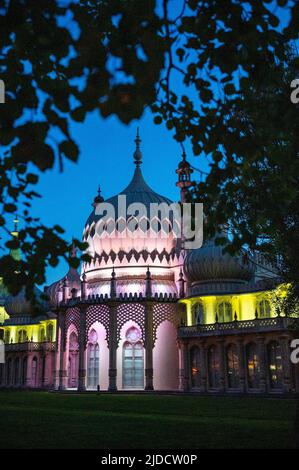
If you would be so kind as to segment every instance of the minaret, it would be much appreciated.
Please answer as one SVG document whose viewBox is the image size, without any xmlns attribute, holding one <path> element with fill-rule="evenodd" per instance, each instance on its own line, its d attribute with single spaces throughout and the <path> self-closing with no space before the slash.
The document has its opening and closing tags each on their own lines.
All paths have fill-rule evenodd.
<svg viewBox="0 0 299 470">
<path fill-rule="evenodd" d="M 176 184 L 180 189 L 180 197 L 181 203 L 185 202 L 186 200 L 186 194 L 188 190 L 192 185 L 193 187 L 193 183 L 190 178 L 191 174 L 193 173 L 193 169 L 191 167 L 189 163 L 186 159 L 186 154 L 184 150 L 182 156 L 182 161 L 180 162 L 176 171 L 178 175 L 178 181 Z"/>
<path fill-rule="evenodd" d="M 178 283 L 179 283 L 179 296 L 180 298 L 184 298 L 185 296 L 185 282 L 183 274 L 182 269 L 180 271 Z"/>
<path fill-rule="evenodd" d="M 69 282 L 66 276 L 63 282 L 62 291 L 62 299 L 64 303 L 69 299 Z"/>
</svg>

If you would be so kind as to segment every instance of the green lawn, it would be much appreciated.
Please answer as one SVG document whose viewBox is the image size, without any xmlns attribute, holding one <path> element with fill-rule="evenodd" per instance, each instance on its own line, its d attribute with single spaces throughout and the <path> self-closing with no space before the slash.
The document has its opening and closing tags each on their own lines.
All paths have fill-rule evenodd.
<svg viewBox="0 0 299 470">
<path fill-rule="evenodd" d="M 288 448 L 293 446 L 292 434 L 296 403 L 292 400 L 251 398 L 202 397 L 196 396 L 122 395 L 73 395 L 38 392 L 0 392 L 0 448 L 129 448 L 133 449 L 146 448 Z"/>
</svg>

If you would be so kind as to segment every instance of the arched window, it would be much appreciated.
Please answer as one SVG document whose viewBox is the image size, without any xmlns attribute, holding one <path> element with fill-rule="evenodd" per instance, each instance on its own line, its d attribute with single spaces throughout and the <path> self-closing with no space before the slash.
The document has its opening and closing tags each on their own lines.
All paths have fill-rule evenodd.
<svg viewBox="0 0 299 470">
<path fill-rule="evenodd" d="M 27 337 L 26 330 L 20 330 L 18 333 L 18 343 L 22 343 L 26 342 Z"/>
<path fill-rule="evenodd" d="M 35 356 L 32 361 L 32 369 L 31 374 L 32 386 L 35 387 L 37 386 L 37 359 Z"/>
<path fill-rule="evenodd" d="M 47 327 L 47 341 L 49 342 L 53 342 L 53 331 L 54 333 L 53 325 L 51 322 Z"/>
<path fill-rule="evenodd" d="M 220 382 L 220 363 L 219 352 L 217 347 L 213 345 L 209 348 L 208 353 L 208 369 L 209 387 L 212 388 L 219 388 Z"/>
<path fill-rule="evenodd" d="M 72 332 L 69 339 L 69 356 L 68 377 L 68 388 L 77 388 L 78 384 L 78 352 L 79 348 L 77 335 L 73 332 Z"/>
<path fill-rule="evenodd" d="M 239 386 L 239 360 L 237 348 L 236 344 L 232 344 L 227 347 L 226 353 L 227 369 L 228 388 L 238 388 Z"/>
<path fill-rule="evenodd" d="M 190 356 L 191 380 L 191 384 L 192 388 L 199 388 L 200 386 L 200 350 L 197 346 L 193 346 L 190 350 Z"/>
<path fill-rule="evenodd" d="M 127 389 L 135 388 L 139 389 L 144 388 L 144 366 L 143 349 L 143 345 L 141 341 L 141 333 L 139 329 L 132 327 L 127 331 L 126 336 L 126 341 L 123 346 L 123 388 L 129 388 Z"/>
<path fill-rule="evenodd" d="M 43 328 L 41 328 L 40 333 L 40 342 L 45 342 L 46 340 L 45 329 Z"/>
<path fill-rule="evenodd" d="M 281 348 L 278 342 L 273 341 L 268 344 L 267 350 L 268 356 L 268 365 L 269 369 L 270 387 L 273 389 L 278 389 L 282 388 L 282 357 Z"/>
<path fill-rule="evenodd" d="M 203 305 L 201 302 L 197 302 L 199 303 L 194 304 L 192 308 L 192 312 L 193 324 L 198 325 L 203 324 L 204 322 L 204 310 Z"/>
<path fill-rule="evenodd" d="M 259 302 L 259 317 L 262 318 L 269 318 L 271 313 L 271 310 L 270 303 L 268 300 L 264 299 Z"/>
<path fill-rule="evenodd" d="M 227 322 L 231 322 L 232 320 L 232 305 L 228 302 L 223 302 L 218 305 L 218 309 L 217 313 L 218 315 L 218 320 L 220 323 Z"/>
<path fill-rule="evenodd" d="M 257 352 L 257 348 L 256 344 L 252 343 L 248 344 L 246 349 L 247 367 L 247 371 L 248 385 L 249 389 L 254 389 L 259 388 L 259 383 L 260 367 L 259 358 Z"/>
<path fill-rule="evenodd" d="M 98 338 L 97 334 L 95 330 L 91 330 L 89 337 L 89 342 L 87 350 L 87 388 L 96 388 L 99 384 L 99 349 Z"/>
</svg>

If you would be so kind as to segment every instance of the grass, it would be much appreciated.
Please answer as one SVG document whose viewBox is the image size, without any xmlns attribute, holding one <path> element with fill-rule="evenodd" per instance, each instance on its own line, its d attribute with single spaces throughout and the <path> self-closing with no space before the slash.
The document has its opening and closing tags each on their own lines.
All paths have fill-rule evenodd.
<svg viewBox="0 0 299 470">
<path fill-rule="evenodd" d="M 169 448 L 176 449 L 193 448 L 294 448 L 293 433 L 296 402 L 289 399 L 240 398 L 161 395 L 81 395 L 57 394 L 42 392 L 7 392 L 0 392 L 0 448 L 85 448 L 105 449 L 122 448 L 131 449 L 154 448 L 158 449 Z"/>
</svg>

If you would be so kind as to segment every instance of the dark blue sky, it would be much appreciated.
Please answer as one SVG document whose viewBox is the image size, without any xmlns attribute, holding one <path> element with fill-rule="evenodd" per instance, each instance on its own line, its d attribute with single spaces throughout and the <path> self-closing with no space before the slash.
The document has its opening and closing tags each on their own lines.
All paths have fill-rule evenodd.
<svg viewBox="0 0 299 470">
<path fill-rule="evenodd" d="M 80 238 L 86 221 L 92 209 L 91 205 L 99 184 L 102 189 L 102 195 L 106 198 L 118 193 L 128 185 L 134 171 L 133 154 L 135 147 L 134 141 L 138 125 L 142 141 L 141 147 L 143 155 L 142 171 L 147 182 L 154 190 L 174 200 L 179 200 L 179 192 L 175 185 L 176 177 L 175 169 L 181 157 L 181 147 L 172 137 L 171 133 L 162 125 L 158 126 L 153 123 L 151 113 L 147 111 L 140 121 L 134 121 L 128 126 L 122 125 L 117 118 L 102 119 L 97 112 L 91 113 L 83 124 L 73 124 L 73 133 L 80 149 L 80 157 L 78 163 L 65 162 L 64 172 L 60 174 L 58 167 L 41 175 L 38 190 L 43 197 L 34 203 L 33 210 L 33 215 L 40 216 L 43 223 L 49 225 L 60 224 L 66 231 L 66 237 L 70 240 L 73 236 Z M 65 262 L 61 262 L 57 268 L 48 270 L 47 283 L 49 284 L 62 277 L 66 272 L 68 268 Z M 190 147 L 186 144 L 187 155 L 191 164 L 207 171 L 207 163 L 203 157 L 193 157 Z M 173 0 L 171 4 L 172 14 L 176 16 L 182 5 L 182 0 Z M 287 18 L 286 11 L 281 10 L 281 15 L 285 22 Z M 195 173 L 194 176 L 197 180 L 200 175 Z M 177 83 L 177 88 L 182 86 Z"/>
<path fill-rule="evenodd" d="M 147 182 L 154 190 L 174 200 L 179 200 L 179 192 L 175 185 L 176 177 L 175 169 L 181 157 L 181 148 L 174 140 L 171 134 L 163 125 L 157 126 L 152 121 L 152 117 L 148 111 L 140 121 L 134 121 L 128 126 L 122 125 L 117 118 L 101 119 L 96 111 L 89 116 L 84 124 L 74 124 L 73 133 L 80 148 L 80 158 L 77 164 L 65 162 L 64 172 L 60 173 L 58 168 L 41 175 L 38 190 L 43 197 L 34 203 L 34 215 L 41 216 L 42 222 L 48 225 L 59 224 L 66 230 L 66 235 L 70 240 L 73 236 L 81 238 L 85 222 L 92 209 L 91 204 L 100 184 L 102 189 L 102 195 L 106 198 L 119 192 L 126 187 L 132 176 L 135 166 L 133 162 L 134 142 L 137 126 L 140 126 L 141 146 L 143 157 L 142 171 Z M 67 269 L 66 263 L 62 262 L 57 268 L 48 270 L 47 284 L 49 284 L 64 275 Z M 198 157 L 192 157 L 189 150 L 189 159 L 192 164 L 198 167 L 206 168 L 206 163 Z"/>
</svg>

